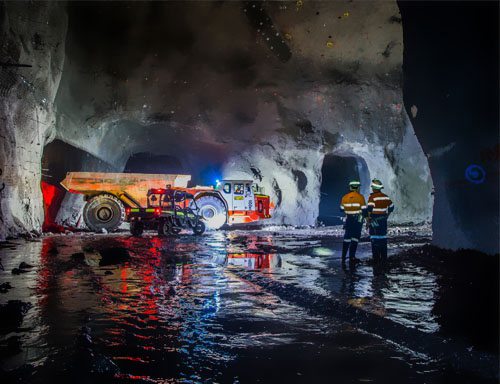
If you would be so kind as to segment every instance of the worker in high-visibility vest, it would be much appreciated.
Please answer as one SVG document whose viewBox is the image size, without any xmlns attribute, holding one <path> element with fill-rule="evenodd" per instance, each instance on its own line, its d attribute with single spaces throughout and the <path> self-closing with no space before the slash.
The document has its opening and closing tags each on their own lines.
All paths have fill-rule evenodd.
<svg viewBox="0 0 500 384">
<path fill-rule="evenodd" d="M 369 231 L 372 249 L 373 260 L 376 262 L 385 260 L 387 257 L 387 222 L 389 215 L 394 211 L 394 205 L 390 198 L 381 191 L 384 187 L 382 182 L 377 179 L 373 179 L 371 184 L 372 192 L 369 197 L 367 206 L 367 215 L 368 217 L 367 224 Z"/>
<path fill-rule="evenodd" d="M 360 238 L 364 218 L 367 207 L 363 195 L 359 193 L 360 182 L 358 180 L 354 180 L 349 183 L 350 192 L 342 197 L 340 208 L 345 214 L 344 235 L 342 253 L 342 263 L 345 263 L 348 250 L 350 262 L 356 261 L 355 255 Z"/>
</svg>

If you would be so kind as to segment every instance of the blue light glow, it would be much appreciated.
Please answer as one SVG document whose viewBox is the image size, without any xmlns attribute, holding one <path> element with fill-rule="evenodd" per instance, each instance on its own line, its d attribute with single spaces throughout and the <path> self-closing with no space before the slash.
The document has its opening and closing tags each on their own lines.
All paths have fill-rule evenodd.
<svg viewBox="0 0 500 384">
<path fill-rule="evenodd" d="M 480 184 L 484 182 L 486 177 L 486 173 L 484 169 L 480 166 L 475 164 L 472 164 L 466 168 L 465 175 L 466 179 L 470 182 L 474 184 Z"/>
</svg>

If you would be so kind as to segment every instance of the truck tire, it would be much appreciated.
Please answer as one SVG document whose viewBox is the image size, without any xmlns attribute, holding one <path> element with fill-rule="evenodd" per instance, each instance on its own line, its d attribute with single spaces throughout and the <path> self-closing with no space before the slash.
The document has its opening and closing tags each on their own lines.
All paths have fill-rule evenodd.
<svg viewBox="0 0 500 384">
<path fill-rule="evenodd" d="M 224 202 L 220 198 L 213 196 L 206 195 L 199 198 L 195 200 L 199 210 L 197 213 L 199 215 L 203 218 L 206 229 L 211 230 L 215 230 L 220 228 L 226 223 L 227 217 L 227 211 Z"/>
<path fill-rule="evenodd" d="M 122 202 L 114 196 L 109 194 L 96 195 L 87 202 L 84 207 L 83 214 L 84 221 L 89 229 L 95 232 L 100 232 L 104 229 L 109 232 L 114 232 L 122 223 L 125 217 L 125 210 Z"/>
<path fill-rule="evenodd" d="M 205 226 L 204 222 L 200 220 L 200 221 L 197 222 L 195 226 L 194 225 L 192 229 L 194 235 L 201 235 L 203 234 L 205 230 Z"/>
<path fill-rule="evenodd" d="M 158 224 L 158 235 L 161 236 L 165 236 L 170 235 L 172 230 L 172 226 L 169 220 L 161 220 Z"/>
</svg>

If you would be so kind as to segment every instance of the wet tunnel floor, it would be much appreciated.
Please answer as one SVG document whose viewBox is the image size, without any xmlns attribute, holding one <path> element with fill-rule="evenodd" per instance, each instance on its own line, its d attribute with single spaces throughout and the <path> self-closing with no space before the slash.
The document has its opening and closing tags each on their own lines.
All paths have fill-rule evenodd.
<svg viewBox="0 0 500 384">
<path fill-rule="evenodd" d="M 79 234 L 46 237 L 38 241 L 14 241 L 3 245 L 0 251 L 4 271 L 0 271 L 2 317 L 0 331 L 1 382 L 44 382 L 60 380 L 78 383 L 103 382 L 341 382 L 426 383 L 497 382 L 477 369 L 453 367 L 446 361 L 413 351 L 360 327 L 333 314 L 322 314 L 317 302 L 298 302 L 290 292 L 306 291 L 319 297 L 331 299 L 409 329 L 417 329 L 424 335 L 441 335 L 443 342 L 459 340 L 469 350 L 498 358 L 498 330 L 487 329 L 494 341 L 489 344 L 448 324 L 448 317 L 456 316 L 454 305 L 446 308 L 446 269 L 442 269 L 442 261 L 426 264 L 419 255 L 428 238 L 402 234 L 393 240 L 388 263 L 381 267 L 370 264 L 369 243 L 361 243 L 358 254 L 362 261 L 355 266 L 342 267 L 340 260 L 341 239 L 321 230 L 295 230 L 291 231 L 246 231 L 214 232 L 197 238 L 186 234 L 175 238 L 147 235 L 143 238 L 132 238 L 126 234 L 108 235 Z M 279 292 L 269 289 L 253 277 L 269 280 L 283 289 Z"/>
</svg>

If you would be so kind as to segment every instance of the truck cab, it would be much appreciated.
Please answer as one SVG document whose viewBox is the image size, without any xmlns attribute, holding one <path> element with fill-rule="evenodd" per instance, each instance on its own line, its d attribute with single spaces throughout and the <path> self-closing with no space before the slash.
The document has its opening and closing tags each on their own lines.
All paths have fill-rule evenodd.
<svg viewBox="0 0 500 384">
<path fill-rule="evenodd" d="M 261 189 L 250 180 L 223 180 L 217 182 L 216 188 L 220 193 L 227 204 L 228 218 L 228 224 L 245 223 L 252 222 L 261 219 L 265 219 L 270 217 L 269 211 L 270 207 L 269 196 L 263 195 Z"/>
<path fill-rule="evenodd" d="M 255 200 L 252 185 L 252 181 L 242 180 L 224 180 L 219 183 L 218 188 L 228 205 L 228 211 L 249 211 L 255 209 Z"/>
</svg>

